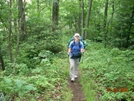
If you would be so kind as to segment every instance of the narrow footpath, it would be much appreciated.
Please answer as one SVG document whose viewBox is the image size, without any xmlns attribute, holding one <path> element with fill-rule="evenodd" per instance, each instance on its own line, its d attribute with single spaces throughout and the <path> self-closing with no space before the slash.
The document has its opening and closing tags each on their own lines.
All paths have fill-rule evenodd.
<svg viewBox="0 0 134 101">
<path fill-rule="evenodd" d="M 79 82 L 79 78 L 75 79 L 75 81 L 73 82 L 70 81 L 70 79 L 69 77 L 68 84 L 69 88 L 71 89 L 73 94 L 73 98 L 72 101 L 86 101 L 84 95 L 82 91 L 82 87 L 80 83 Z"/>
</svg>

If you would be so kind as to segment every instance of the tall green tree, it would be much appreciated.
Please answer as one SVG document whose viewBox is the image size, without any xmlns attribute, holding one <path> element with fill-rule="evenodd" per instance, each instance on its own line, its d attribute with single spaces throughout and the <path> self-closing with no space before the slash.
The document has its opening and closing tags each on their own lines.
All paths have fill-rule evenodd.
<svg viewBox="0 0 134 101">
<path fill-rule="evenodd" d="M 80 32 L 83 37 L 84 35 L 84 0 L 79 0 L 80 6 L 80 16 L 79 14 L 80 18 L 81 19 L 79 19 L 81 23 L 80 22 L 80 27 L 79 30 L 80 28 L 79 32 L 79 34 Z"/>
<path fill-rule="evenodd" d="M 87 30 L 89 27 L 89 23 L 91 12 L 92 4 L 93 0 L 90 0 L 89 2 L 87 14 L 86 21 L 85 29 L 86 28 L 83 38 L 86 39 L 88 35 L 88 30 Z"/>
<path fill-rule="evenodd" d="M 5 68 L 3 56 L 1 50 L 1 45 L 0 48 L 0 69 L 5 70 Z"/>
<path fill-rule="evenodd" d="M 105 4 L 104 15 L 104 36 L 105 46 L 106 48 L 107 43 L 107 39 L 108 27 L 107 23 L 108 11 L 108 0 L 106 0 Z"/>
<path fill-rule="evenodd" d="M 55 32 L 57 25 L 58 27 L 58 23 L 59 11 L 59 0 L 55 0 L 53 1 L 52 12 L 52 24 L 53 22 L 52 32 Z"/>
<path fill-rule="evenodd" d="M 17 57 L 19 49 L 20 37 L 21 35 L 22 37 L 23 41 L 26 37 L 26 33 L 25 30 L 26 32 L 25 27 L 26 27 L 25 24 L 25 4 L 26 4 L 25 0 L 24 1 L 23 3 L 23 0 L 18 0 L 18 25 L 17 34 L 18 32 L 17 37 L 16 46 L 16 50 L 15 54 L 13 67 L 16 65 Z"/>
<path fill-rule="evenodd" d="M 115 25 L 115 31 L 113 31 L 117 34 L 113 36 L 113 37 L 115 41 L 115 45 L 121 48 L 123 47 L 127 48 L 134 44 L 134 33 L 133 35 L 134 31 L 134 27 L 132 23 L 134 22 L 134 17 L 132 16 L 134 16 L 133 12 L 134 12 L 133 0 L 128 0 L 130 1 L 123 1 L 119 2 L 118 7 L 116 7 L 116 11 L 119 11 L 117 12 L 116 12 L 116 16 L 113 18 L 117 20 L 115 21 L 114 19 Z"/>
<path fill-rule="evenodd" d="M 26 37 L 26 30 L 25 26 L 26 28 L 25 24 L 26 20 L 25 22 L 25 7 L 26 3 L 25 0 L 24 1 L 22 0 L 18 0 L 18 13 L 19 11 L 18 16 L 18 22 L 19 24 L 17 25 L 21 25 L 18 27 L 20 27 L 20 31 L 22 36 L 23 41 Z"/>
<path fill-rule="evenodd" d="M 12 9 L 11 11 L 12 7 L 12 0 L 9 1 L 10 10 L 8 11 L 10 11 L 9 15 L 10 13 L 9 18 L 9 28 L 8 41 L 8 45 L 10 58 L 10 61 L 12 61 L 12 47 L 11 42 L 12 28 Z"/>
</svg>

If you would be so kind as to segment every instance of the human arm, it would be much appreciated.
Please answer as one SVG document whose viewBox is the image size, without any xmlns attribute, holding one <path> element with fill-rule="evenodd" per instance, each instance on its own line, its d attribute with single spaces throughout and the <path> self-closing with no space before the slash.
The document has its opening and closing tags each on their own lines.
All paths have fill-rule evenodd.
<svg viewBox="0 0 134 101">
<path fill-rule="evenodd" d="M 71 51 L 71 48 L 69 48 L 67 54 L 69 55 Z"/>
<path fill-rule="evenodd" d="M 67 54 L 70 55 L 71 51 L 72 51 L 72 47 L 73 41 L 71 41 L 69 45 Z"/>
<path fill-rule="evenodd" d="M 80 52 L 83 53 L 85 52 L 84 45 L 81 41 L 80 43 L 81 45 Z"/>
</svg>

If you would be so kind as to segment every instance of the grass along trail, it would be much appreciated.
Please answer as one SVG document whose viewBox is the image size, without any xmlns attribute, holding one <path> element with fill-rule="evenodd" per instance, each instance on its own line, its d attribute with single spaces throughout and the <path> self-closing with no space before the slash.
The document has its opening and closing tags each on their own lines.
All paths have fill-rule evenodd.
<svg viewBox="0 0 134 101">
<path fill-rule="evenodd" d="M 65 101 L 98 101 L 94 99 L 96 98 L 96 96 L 93 91 L 92 82 L 93 81 L 88 80 L 91 78 L 86 79 L 88 78 L 85 78 L 85 73 L 84 75 L 85 69 L 84 70 L 85 64 L 84 66 L 85 62 L 84 62 L 86 59 L 85 54 L 86 56 L 88 52 L 87 50 L 84 54 L 84 55 L 81 60 L 81 62 L 80 62 L 78 67 L 79 73 L 78 78 L 76 78 L 74 82 L 71 82 L 69 75 L 70 71 L 70 69 L 69 60 L 67 56 L 66 59 L 64 58 L 66 60 L 61 61 L 61 65 L 62 64 L 64 68 L 64 72 L 65 70 L 68 77 L 68 87 L 71 94 L 67 93 L 68 94 L 69 94 L 68 96 L 66 95 L 68 99 L 68 100 Z M 85 81 L 87 80 L 90 82 Z M 90 95 L 85 94 L 87 93 Z"/>
<path fill-rule="evenodd" d="M 12 99 L 12 101 L 134 101 L 134 68 L 133 70 L 134 62 L 134 51 L 130 50 L 120 50 L 117 48 L 104 48 L 103 44 L 99 43 L 95 43 L 90 41 L 88 41 L 88 47 L 86 47 L 86 50 L 82 58 L 78 70 L 79 68 L 79 75 L 75 82 L 70 82 L 69 73 L 70 69 L 69 64 L 69 60 L 65 50 L 58 54 L 54 55 L 51 53 L 45 51 L 39 52 L 44 56 L 47 52 L 48 56 L 52 56 L 52 58 L 46 58 L 41 60 L 41 62 L 37 62 L 38 64 L 39 65 L 34 65 L 38 68 L 29 69 L 27 65 L 23 64 L 21 64 L 17 65 L 16 72 L 12 74 L 12 76 L 9 75 L 11 71 L 6 72 L 6 76 L 2 72 L 0 76 L 4 79 L 0 82 L 0 87 L 6 95 L 5 97 L 6 101 L 9 101 L 9 99 Z M 24 59 L 28 61 L 30 59 L 28 58 L 24 58 Z M 33 64 L 35 60 L 34 61 L 31 59 Z M 35 59 L 37 61 L 39 57 Z M 20 60 L 23 61 L 25 60 Z"/>
<path fill-rule="evenodd" d="M 104 48 L 104 46 L 102 43 L 88 42 L 88 47 L 87 47 L 82 60 L 79 67 L 81 67 L 79 69 L 81 70 L 80 75 L 80 82 L 82 85 L 82 89 L 84 93 L 86 100 L 87 101 L 134 101 L 134 77 L 133 79 L 134 73 L 134 68 L 133 70 L 134 62 L 134 51 L 132 50 L 119 50 L 118 48 L 114 48 L 110 47 Z M 118 90 L 121 89 L 123 90 Z"/>
<path fill-rule="evenodd" d="M 66 100 L 64 101 L 86 101 L 85 98 L 82 88 L 82 85 L 80 83 L 80 70 L 79 73 L 78 79 L 77 77 L 74 82 L 71 82 L 69 75 L 70 71 L 70 67 L 68 58 L 66 59 L 61 61 L 61 64 L 64 66 L 63 71 L 66 71 L 67 81 L 67 87 L 68 91 L 67 89 L 68 92 L 66 92 L 66 90 L 62 93 L 66 93 L 62 95 L 64 96 L 64 99 L 66 96 Z"/>
</svg>

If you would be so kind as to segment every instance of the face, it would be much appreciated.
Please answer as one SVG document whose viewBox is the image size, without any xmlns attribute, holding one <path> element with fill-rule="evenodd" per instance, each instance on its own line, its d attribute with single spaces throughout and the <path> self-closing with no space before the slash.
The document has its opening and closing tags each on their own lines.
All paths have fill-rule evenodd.
<svg viewBox="0 0 134 101">
<path fill-rule="evenodd" d="M 75 36 L 75 41 L 79 41 L 79 36 Z"/>
</svg>

